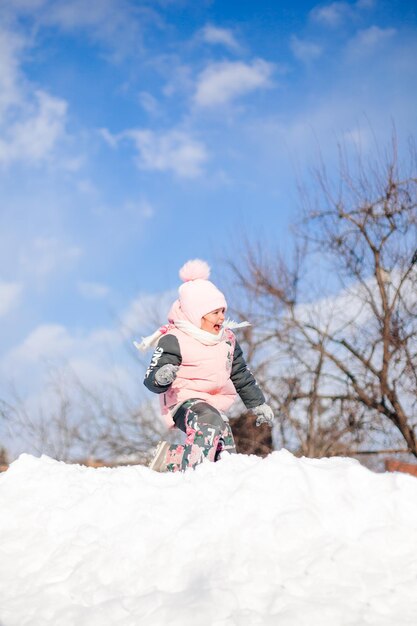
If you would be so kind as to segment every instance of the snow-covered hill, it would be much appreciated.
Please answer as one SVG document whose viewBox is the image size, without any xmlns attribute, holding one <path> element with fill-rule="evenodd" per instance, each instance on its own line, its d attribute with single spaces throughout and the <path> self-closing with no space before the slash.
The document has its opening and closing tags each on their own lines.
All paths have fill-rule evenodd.
<svg viewBox="0 0 417 626">
<path fill-rule="evenodd" d="M 183 474 L 157 474 L 143 467 L 93 469 L 56 462 L 47 457 L 21 456 L 0 479 L 0 622 L 2 626 L 244 626 L 415 626 L 417 622 L 417 478 L 398 474 L 373 474 L 352 460 L 338 458 L 319 460 L 297 459 L 285 450 L 271 454 L 267 459 L 237 455 Z"/>
</svg>

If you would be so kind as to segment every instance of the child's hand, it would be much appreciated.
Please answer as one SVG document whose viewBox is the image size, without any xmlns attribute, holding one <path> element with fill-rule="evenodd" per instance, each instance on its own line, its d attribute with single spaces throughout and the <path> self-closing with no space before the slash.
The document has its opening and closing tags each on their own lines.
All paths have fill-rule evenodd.
<svg viewBox="0 0 417 626">
<path fill-rule="evenodd" d="M 250 409 L 257 416 L 256 425 L 258 428 L 261 424 L 265 423 L 272 427 L 274 422 L 274 414 L 270 406 L 264 403 L 256 407 Z"/>
<path fill-rule="evenodd" d="M 166 364 L 161 367 L 155 374 L 155 382 L 160 386 L 165 386 L 171 384 L 175 380 L 179 367 L 172 364 Z"/>
</svg>

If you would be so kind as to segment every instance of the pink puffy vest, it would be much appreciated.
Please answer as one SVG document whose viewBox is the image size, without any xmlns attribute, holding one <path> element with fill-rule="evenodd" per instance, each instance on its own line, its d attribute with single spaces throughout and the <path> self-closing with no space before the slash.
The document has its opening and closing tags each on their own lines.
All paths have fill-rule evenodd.
<svg viewBox="0 0 417 626">
<path fill-rule="evenodd" d="M 171 428 L 175 426 L 172 416 L 172 411 L 182 403 L 191 398 L 200 398 L 213 406 L 221 412 L 227 411 L 235 400 L 237 394 L 234 386 L 230 378 L 235 344 L 235 337 L 232 331 L 226 329 L 224 339 L 217 344 L 208 346 L 178 329 L 174 329 L 168 332 L 177 337 L 180 347 L 182 359 L 182 363 L 178 369 L 177 376 L 168 391 L 160 396 L 162 414 L 165 419 L 167 426 Z"/>
</svg>

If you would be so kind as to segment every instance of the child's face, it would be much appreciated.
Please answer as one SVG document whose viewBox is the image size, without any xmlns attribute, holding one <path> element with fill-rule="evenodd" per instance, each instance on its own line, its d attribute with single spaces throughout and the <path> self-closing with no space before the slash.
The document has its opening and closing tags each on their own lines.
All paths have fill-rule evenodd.
<svg viewBox="0 0 417 626">
<path fill-rule="evenodd" d="M 218 334 L 220 331 L 223 323 L 225 319 L 225 308 L 221 308 L 213 311 L 205 315 L 201 320 L 201 329 L 214 334 Z"/>
</svg>

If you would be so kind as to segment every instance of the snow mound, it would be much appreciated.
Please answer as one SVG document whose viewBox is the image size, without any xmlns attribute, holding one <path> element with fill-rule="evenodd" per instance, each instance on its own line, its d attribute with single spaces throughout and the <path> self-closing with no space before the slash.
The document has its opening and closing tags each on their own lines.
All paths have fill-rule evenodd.
<svg viewBox="0 0 417 626">
<path fill-rule="evenodd" d="M 415 626 L 417 619 L 417 479 L 401 474 L 373 474 L 354 461 L 340 458 L 318 460 L 298 459 L 283 449 L 263 460 L 242 455 L 228 456 L 216 464 L 207 463 L 184 474 L 157 474 L 144 467 L 132 467 L 95 469 L 58 462 L 46 457 L 21 456 L 0 479 L 0 622 L 2 626 L 268 626 Z"/>
</svg>

